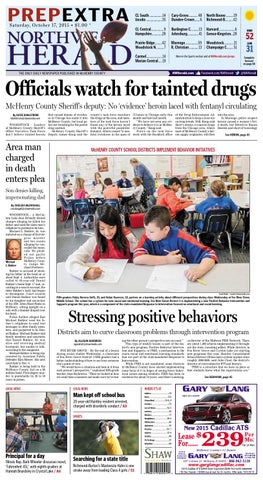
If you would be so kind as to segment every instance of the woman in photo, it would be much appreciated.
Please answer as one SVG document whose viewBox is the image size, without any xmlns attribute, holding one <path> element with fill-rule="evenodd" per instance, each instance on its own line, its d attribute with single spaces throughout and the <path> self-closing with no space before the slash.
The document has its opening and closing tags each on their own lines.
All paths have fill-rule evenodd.
<svg viewBox="0 0 263 480">
<path fill-rule="evenodd" d="M 54 431 L 54 428 L 52 420 L 53 405 L 52 404 L 49 397 L 45 397 L 45 399 L 42 409 L 44 419 L 45 429 L 47 433 L 48 431 L 48 424 L 49 426 L 51 431 Z"/>
<path fill-rule="evenodd" d="M 141 178 L 144 189 L 147 196 L 147 199 L 148 207 L 152 206 L 155 202 L 154 195 L 156 189 L 155 186 L 155 180 L 152 174 L 148 168 L 138 159 L 134 157 L 130 159 L 130 163 L 133 168 L 134 172 L 134 176 L 137 177 Z"/>
</svg>

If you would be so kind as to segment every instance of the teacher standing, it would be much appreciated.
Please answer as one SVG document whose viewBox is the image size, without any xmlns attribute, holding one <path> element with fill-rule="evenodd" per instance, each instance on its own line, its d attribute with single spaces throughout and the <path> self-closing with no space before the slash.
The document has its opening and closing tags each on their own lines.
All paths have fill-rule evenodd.
<svg viewBox="0 0 263 480">
<path fill-rule="evenodd" d="M 134 176 L 139 177 L 142 179 L 143 186 L 146 194 L 147 195 L 148 203 L 152 204 L 154 202 L 152 197 L 155 191 L 155 180 L 153 176 L 147 167 L 136 158 L 134 157 L 130 159 L 130 163 L 134 170 Z"/>
<path fill-rule="evenodd" d="M 54 428 L 52 420 L 52 416 L 53 406 L 51 402 L 49 397 L 46 397 L 43 405 L 42 410 L 44 419 L 45 429 L 47 433 L 48 431 L 48 425 L 49 423 L 50 430 L 54 432 Z"/>
</svg>

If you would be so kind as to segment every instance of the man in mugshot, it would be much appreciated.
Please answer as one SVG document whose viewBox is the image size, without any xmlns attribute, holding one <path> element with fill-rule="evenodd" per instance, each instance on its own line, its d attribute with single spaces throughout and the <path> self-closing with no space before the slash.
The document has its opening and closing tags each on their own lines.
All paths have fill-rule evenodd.
<svg viewBox="0 0 263 480">
<path fill-rule="evenodd" d="M 7 241 L 6 252 L 6 260 L 21 260 L 21 241 L 16 239 L 11 239 Z"/>
</svg>

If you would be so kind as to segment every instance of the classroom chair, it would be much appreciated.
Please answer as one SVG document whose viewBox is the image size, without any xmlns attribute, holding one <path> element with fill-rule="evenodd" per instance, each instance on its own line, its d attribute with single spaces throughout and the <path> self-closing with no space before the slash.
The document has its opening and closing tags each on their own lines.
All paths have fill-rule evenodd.
<svg viewBox="0 0 263 480">
<path fill-rule="evenodd" d="M 97 207 L 103 204 L 104 203 L 104 199 L 95 197 L 96 198 L 88 198 L 88 205 L 89 213 L 90 215 L 94 215 Z"/>
<path fill-rule="evenodd" d="M 104 199 L 103 205 L 109 205 L 116 209 L 117 210 L 119 214 L 121 219 L 122 225 L 125 225 L 125 218 L 124 213 L 121 206 L 120 201 L 117 199 Z"/>
<path fill-rule="evenodd" d="M 211 209 L 205 214 L 204 224 L 202 232 L 197 232 L 197 239 L 199 242 L 204 234 L 215 234 L 213 235 L 225 234 L 226 239 L 227 237 L 229 251 L 230 253 L 231 261 L 233 264 L 233 257 L 231 241 L 232 221 L 232 213 L 230 209 Z"/>
<path fill-rule="evenodd" d="M 91 199 L 87 199 L 83 198 L 84 199 L 73 199 L 71 202 L 72 206 L 73 220 L 73 232 L 74 238 L 76 235 L 76 230 L 79 230 L 78 223 L 78 218 L 82 221 L 85 215 L 90 215 L 90 205 L 89 200 Z M 88 235 L 93 236 L 94 232 L 85 232 L 85 235 Z"/>
<path fill-rule="evenodd" d="M 66 214 L 66 218 L 64 222 L 64 228 L 66 228 L 67 223 L 71 215 L 72 211 L 72 206 L 71 201 L 67 202 L 63 196 L 64 195 L 59 194 L 58 197 L 58 199 L 61 205 L 62 211 L 62 218 L 63 216 L 63 209 Z"/>
<path fill-rule="evenodd" d="M 67 431 L 66 428 L 63 432 L 56 434 L 54 440 L 53 445 L 58 448 L 63 450 L 67 450 Z"/>
<path fill-rule="evenodd" d="M 118 213 L 121 213 L 121 206 L 119 200 L 114 198 L 109 198 L 111 199 L 104 199 L 103 205 L 104 203 L 104 205 L 108 205 L 112 206 L 112 207 L 117 209 Z"/>
</svg>

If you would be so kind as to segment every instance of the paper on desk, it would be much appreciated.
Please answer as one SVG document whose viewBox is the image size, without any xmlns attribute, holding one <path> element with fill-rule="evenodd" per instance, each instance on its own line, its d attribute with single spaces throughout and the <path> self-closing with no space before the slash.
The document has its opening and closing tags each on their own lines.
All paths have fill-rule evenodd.
<svg viewBox="0 0 263 480">
<path fill-rule="evenodd" d="M 146 288 L 158 290 L 168 291 L 175 292 L 187 292 L 187 279 L 184 274 L 184 272 L 188 267 L 182 263 L 177 265 L 165 265 L 155 266 L 150 277 L 146 286 Z"/>
<path fill-rule="evenodd" d="M 123 272 L 128 261 L 127 259 L 101 259 L 93 266 L 100 267 L 103 271 L 102 275 L 99 278 L 92 280 L 92 283 L 96 282 L 109 283 L 117 283 L 119 280 Z"/>
</svg>

